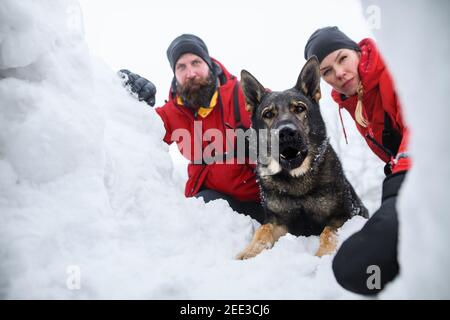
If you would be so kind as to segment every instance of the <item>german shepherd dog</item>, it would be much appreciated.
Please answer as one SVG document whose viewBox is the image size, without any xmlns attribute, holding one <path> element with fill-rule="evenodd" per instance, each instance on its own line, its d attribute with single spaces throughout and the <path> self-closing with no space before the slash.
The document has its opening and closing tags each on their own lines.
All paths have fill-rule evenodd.
<svg viewBox="0 0 450 320">
<path fill-rule="evenodd" d="M 325 125 L 320 112 L 319 101 L 321 96 L 320 85 L 319 63 L 316 57 L 312 57 L 306 63 L 301 71 L 295 86 L 291 89 L 280 92 L 268 92 L 249 72 L 241 70 L 241 83 L 248 109 L 252 114 L 252 126 L 258 137 L 264 131 L 267 136 L 267 141 L 278 141 L 278 155 L 272 154 L 273 146 L 268 146 L 268 161 L 262 164 L 258 155 L 257 170 L 266 217 L 265 223 L 255 233 L 253 240 L 236 258 L 243 259 L 254 257 L 265 249 L 271 248 L 277 240 L 288 232 L 297 236 L 320 235 L 320 245 L 316 255 L 320 256 L 334 252 L 337 243 L 336 230 L 347 220 L 356 214 L 368 218 L 368 212 L 346 178 L 339 160 L 327 137 Z M 272 140 L 270 135 L 278 135 L 278 139 Z"/>
</svg>

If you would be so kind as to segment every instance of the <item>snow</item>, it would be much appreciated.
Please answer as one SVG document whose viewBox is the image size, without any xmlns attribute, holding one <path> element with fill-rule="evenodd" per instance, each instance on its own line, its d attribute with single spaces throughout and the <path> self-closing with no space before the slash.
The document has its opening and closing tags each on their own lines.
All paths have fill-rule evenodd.
<svg viewBox="0 0 450 320">
<path fill-rule="evenodd" d="M 361 5 L 355 1 L 340 3 L 324 1 L 306 5 L 311 12 L 321 12 L 319 20 L 306 13 L 299 24 L 299 9 L 295 3 L 245 2 L 230 1 L 226 7 L 207 6 L 202 2 L 149 5 L 137 0 L 127 2 L 111 1 L 82 2 L 85 20 L 78 2 L 70 0 L 37 0 L 33 1 L 1 0 L 0 12 L 0 297 L 10 299 L 115 299 L 351 299 L 360 297 L 344 290 L 335 281 L 331 269 L 332 256 L 314 257 L 319 237 L 284 236 L 273 248 L 250 260 L 238 262 L 232 258 L 249 242 L 258 223 L 248 217 L 235 213 L 221 199 L 205 205 L 202 200 L 183 197 L 184 168 L 162 141 L 164 129 L 154 110 L 132 98 L 124 89 L 115 71 L 128 68 L 150 78 L 158 88 L 157 105 L 161 105 L 169 88 L 171 71 L 165 57 L 165 49 L 174 37 L 185 32 L 198 33 L 206 42 L 212 55 L 221 61 L 236 75 L 242 67 L 249 70 L 274 91 L 292 86 L 303 63 L 303 47 L 309 35 L 318 27 L 337 24 L 355 40 L 372 34 L 364 22 Z M 415 263 L 411 250 L 416 248 L 430 256 L 429 263 L 404 270 L 396 296 L 402 297 L 402 288 L 429 288 L 425 280 L 418 281 L 415 276 L 441 259 L 444 263 L 434 267 L 436 279 L 448 266 L 448 255 L 442 252 L 446 242 L 432 250 L 433 240 L 445 241 L 443 230 L 448 221 L 444 179 L 448 179 L 448 168 L 433 172 L 432 179 L 423 174 L 409 180 L 435 182 L 442 186 L 441 194 L 432 194 L 433 188 L 426 192 L 437 211 L 423 205 L 415 190 L 404 192 L 410 206 L 423 210 L 415 214 L 417 222 L 402 226 L 406 239 L 401 251 L 402 260 Z M 323 86 L 322 109 L 332 143 L 341 158 L 348 177 L 371 213 L 377 208 L 380 197 L 383 165 L 371 155 L 348 116 L 344 114 L 350 145 L 345 145 L 335 104 L 331 100 L 328 86 Z M 205 25 L 217 20 L 217 12 L 232 17 L 236 25 L 212 32 L 205 31 Z M 364 225 L 364 218 L 354 217 L 339 230 L 339 243 Z M 202 14 L 206 20 L 191 19 L 188 29 L 184 23 L 167 23 L 167 16 L 178 22 L 195 14 Z M 439 291 L 425 291 L 424 295 L 448 296 L 448 290 L 441 286 Z M 419 214 L 423 212 L 440 218 L 427 223 Z M 253 38 L 242 32 L 242 21 L 255 33 Z M 431 115 L 437 124 L 443 125 L 444 118 L 438 113 Z M 412 230 L 422 235 L 421 244 L 413 241 Z M 447 113 L 441 99 L 431 105 Z M 426 131 L 425 125 L 411 120 L 418 130 Z M 229 33 L 236 36 L 226 49 L 222 41 L 230 41 Z M 280 34 L 291 34 L 294 40 L 287 42 Z M 419 225 L 429 225 L 429 231 L 418 231 Z M 416 140 L 415 150 L 426 147 Z M 335 13 L 344 11 L 354 19 Z M 145 30 L 158 30 L 149 37 Z M 442 155 L 448 155 L 448 148 L 441 148 Z M 177 4 L 183 10 L 172 10 Z M 418 169 L 421 160 L 417 151 Z M 440 85 L 448 84 L 448 77 Z"/>
<path fill-rule="evenodd" d="M 370 1 L 379 6 L 382 16 L 382 28 L 375 31 L 388 63 L 398 84 L 400 96 L 405 107 L 405 115 L 412 128 L 411 151 L 414 161 L 414 165 L 406 181 L 398 202 L 400 225 L 399 257 L 401 268 L 401 275 L 383 295 L 384 298 L 421 299 L 450 299 L 450 256 L 448 252 L 450 217 L 450 201 L 449 192 L 450 170 L 446 160 L 450 158 L 450 138 L 448 134 L 448 120 L 450 116 L 448 105 L 448 86 L 450 82 L 448 52 L 450 52 L 450 40 L 446 33 L 450 28 L 448 17 L 450 10 L 450 2 L 442 0 L 430 2 L 415 0 L 406 2 L 400 1 Z M 398 23 L 398 13 L 402 13 L 402 19 L 405 23 Z"/>
</svg>

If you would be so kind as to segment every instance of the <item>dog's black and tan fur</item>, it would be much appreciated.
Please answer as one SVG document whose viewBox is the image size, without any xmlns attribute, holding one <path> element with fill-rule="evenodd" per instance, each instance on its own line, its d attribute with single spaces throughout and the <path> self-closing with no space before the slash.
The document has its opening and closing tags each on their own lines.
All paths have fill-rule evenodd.
<svg viewBox="0 0 450 320">
<path fill-rule="evenodd" d="M 269 153 L 273 148 L 269 145 L 268 161 L 258 161 L 257 169 L 267 221 L 257 230 L 251 243 L 238 255 L 237 259 L 245 259 L 255 256 L 265 249 L 270 248 L 282 236 L 288 232 L 295 235 L 320 235 L 320 247 L 315 255 L 320 256 L 334 252 L 336 245 L 335 230 L 341 226 L 346 220 L 355 215 L 368 216 L 368 212 L 345 177 L 341 164 L 327 137 L 325 125 L 319 110 L 320 88 L 319 62 L 314 56 L 304 65 L 294 88 L 281 92 L 268 92 L 251 74 L 244 70 L 241 73 L 241 83 L 248 109 L 252 112 L 252 127 L 260 134 L 259 129 L 266 129 L 268 142 L 271 134 L 278 134 L 279 158 Z"/>
</svg>

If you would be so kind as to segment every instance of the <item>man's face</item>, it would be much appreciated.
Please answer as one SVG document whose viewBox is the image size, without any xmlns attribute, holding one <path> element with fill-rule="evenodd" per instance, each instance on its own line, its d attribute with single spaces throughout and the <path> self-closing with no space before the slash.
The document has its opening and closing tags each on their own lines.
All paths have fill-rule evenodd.
<svg viewBox="0 0 450 320">
<path fill-rule="evenodd" d="M 193 109 L 197 109 L 202 106 L 208 106 L 216 89 L 216 82 L 214 77 L 207 64 L 203 59 L 196 55 L 191 53 L 186 53 L 179 58 L 175 66 L 175 75 L 177 82 L 177 95 L 182 98 L 185 105 Z"/>
<path fill-rule="evenodd" d="M 208 78 L 209 74 L 209 68 L 206 62 L 200 57 L 194 54 L 190 53 L 185 53 L 180 57 L 176 63 L 175 68 L 175 76 L 178 83 L 183 86 L 190 81 L 192 85 L 197 82 L 204 82 Z"/>
</svg>

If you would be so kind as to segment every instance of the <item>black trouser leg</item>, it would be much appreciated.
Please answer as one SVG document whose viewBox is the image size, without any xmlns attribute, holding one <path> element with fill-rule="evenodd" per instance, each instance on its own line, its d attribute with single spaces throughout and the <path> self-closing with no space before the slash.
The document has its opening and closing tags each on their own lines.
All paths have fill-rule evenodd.
<svg viewBox="0 0 450 320">
<path fill-rule="evenodd" d="M 382 290 L 388 282 L 392 281 L 397 275 L 399 271 L 399 265 L 397 259 L 398 231 L 398 220 L 396 207 L 397 194 L 405 175 L 405 173 L 389 176 L 383 184 L 383 199 L 381 207 L 375 213 L 367 222 L 361 230 L 353 235 L 344 242 L 336 254 L 333 261 L 333 270 L 337 281 L 341 286 L 350 291 L 361 294 L 370 295 L 376 294 Z M 374 278 L 379 276 L 379 282 Z"/>
<path fill-rule="evenodd" d="M 235 211 L 242 214 L 248 215 L 262 224 L 264 221 L 264 212 L 263 208 L 259 202 L 246 202 L 237 200 L 229 196 L 211 189 L 203 189 L 194 196 L 198 198 L 203 198 L 206 203 L 213 200 L 222 199 L 228 202 L 231 208 Z"/>
</svg>

